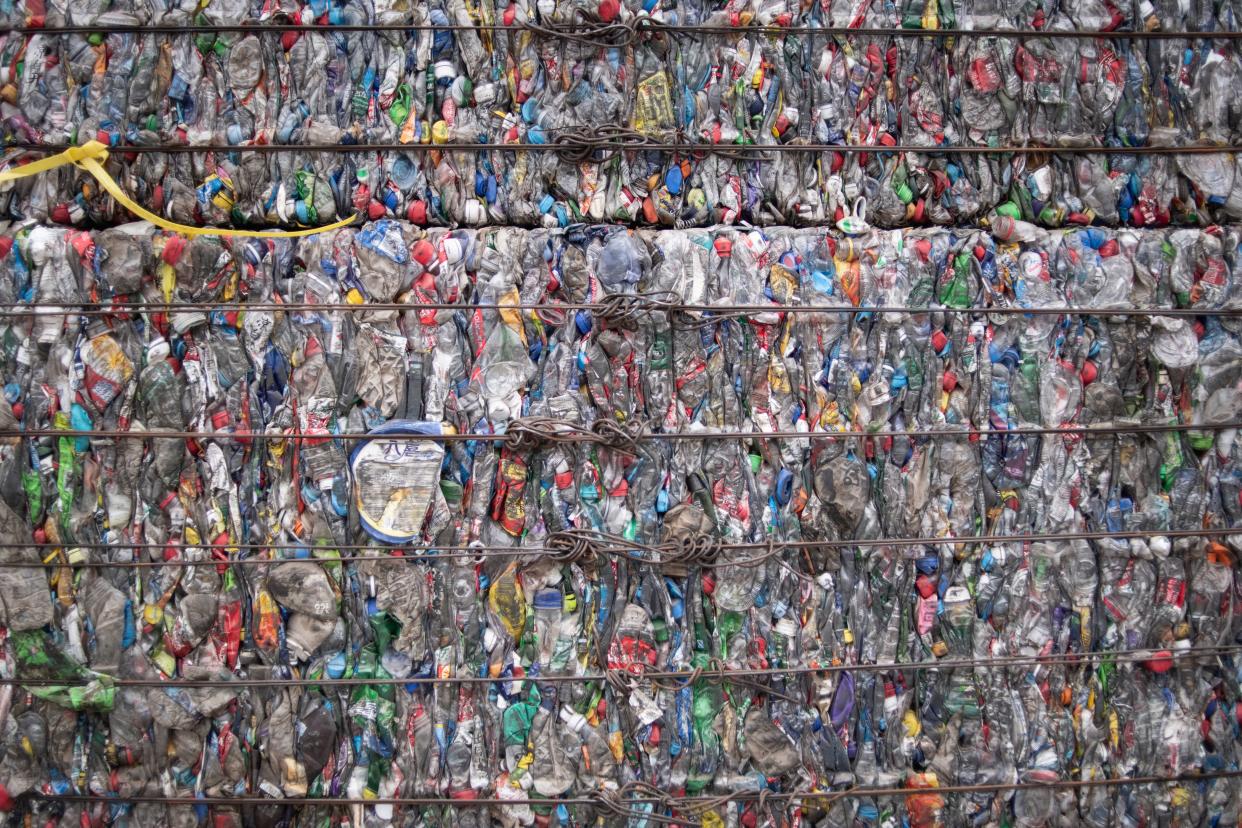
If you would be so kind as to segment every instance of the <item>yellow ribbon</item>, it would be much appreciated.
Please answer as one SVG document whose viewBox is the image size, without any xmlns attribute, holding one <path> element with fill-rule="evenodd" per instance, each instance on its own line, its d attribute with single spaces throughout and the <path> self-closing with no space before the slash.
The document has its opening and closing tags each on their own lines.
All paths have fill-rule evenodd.
<svg viewBox="0 0 1242 828">
<path fill-rule="evenodd" d="M 107 147 L 99 141 L 90 141 L 84 145 L 71 147 L 63 152 L 25 165 L 0 172 L 0 184 L 50 171 L 71 164 L 91 174 L 116 201 L 135 215 L 160 227 L 188 236 L 201 236 L 205 235 L 274 238 L 302 237 L 335 230 L 350 225 L 356 219 L 356 215 L 325 226 L 290 231 L 280 230 L 246 230 L 188 226 L 167 220 L 145 209 L 130 198 L 105 169 L 102 164 L 109 156 Z"/>
</svg>

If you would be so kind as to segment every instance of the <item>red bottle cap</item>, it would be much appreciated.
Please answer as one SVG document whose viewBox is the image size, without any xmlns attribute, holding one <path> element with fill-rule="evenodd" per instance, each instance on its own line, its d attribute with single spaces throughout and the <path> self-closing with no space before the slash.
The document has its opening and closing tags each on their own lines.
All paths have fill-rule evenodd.
<svg viewBox="0 0 1242 828">
<path fill-rule="evenodd" d="M 1092 361 L 1088 360 L 1084 364 L 1080 372 L 1080 377 L 1083 385 L 1088 385 L 1095 381 L 1098 375 L 1098 370 L 1096 366 Z"/>
<path fill-rule="evenodd" d="M 411 249 L 411 255 L 419 264 L 425 267 L 436 258 L 434 246 L 427 239 L 422 239 L 414 243 Z"/>
<path fill-rule="evenodd" d="M 1142 664 L 1153 673 L 1164 673 L 1171 669 L 1173 665 L 1173 661 L 1171 652 L 1167 650 L 1162 650 L 1156 652 L 1152 658 Z"/>
</svg>

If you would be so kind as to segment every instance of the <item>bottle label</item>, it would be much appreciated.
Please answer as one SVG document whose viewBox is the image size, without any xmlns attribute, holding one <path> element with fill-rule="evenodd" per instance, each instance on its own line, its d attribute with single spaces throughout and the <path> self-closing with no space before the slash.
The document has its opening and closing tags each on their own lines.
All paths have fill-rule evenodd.
<svg viewBox="0 0 1242 828">
<path fill-rule="evenodd" d="M 1161 594 L 1161 602 L 1179 607 L 1184 606 L 1185 595 L 1186 589 L 1185 582 L 1180 579 L 1174 578 L 1170 578 L 1165 581 Z"/>
<path fill-rule="evenodd" d="M 937 599 L 934 597 L 920 598 L 916 611 L 916 624 L 918 632 L 922 635 L 929 633 L 933 626 L 935 621 L 937 606 Z"/>
<path fill-rule="evenodd" d="M 266 794 L 274 798 L 284 798 L 283 792 L 279 787 L 269 780 L 265 779 L 262 779 L 259 784 L 260 789 Z"/>
<path fill-rule="evenodd" d="M 421 530 L 438 483 L 444 451 L 441 445 L 429 440 L 402 438 L 401 431 L 438 431 L 438 424 L 393 421 L 381 427 L 394 433 L 376 435 L 376 439 L 368 440 L 356 449 L 350 459 L 350 467 L 355 483 L 355 496 L 361 521 L 370 534 L 388 542 L 407 542 L 417 536 Z"/>
<path fill-rule="evenodd" d="M 638 84 L 634 123 L 636 130 L 648 133 L 672 127 L 674 122 L 670 86 L 667 74 L 661 71 L 648 76 Z"/>
</svg>

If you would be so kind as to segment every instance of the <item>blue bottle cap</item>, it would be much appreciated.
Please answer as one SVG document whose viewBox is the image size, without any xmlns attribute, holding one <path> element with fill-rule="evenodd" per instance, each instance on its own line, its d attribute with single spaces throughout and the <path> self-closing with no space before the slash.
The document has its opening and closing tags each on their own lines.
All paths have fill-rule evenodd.
<svg viewBox="0 0 1242 828">
<path fill-rule="evenodd" d="M 677 195 L 681 193 L 683 182 L 683 176 L 679 165 L 674 165 L 667 172 L 665 178 L 665 185 L 671 195 Z"/>
</svg>

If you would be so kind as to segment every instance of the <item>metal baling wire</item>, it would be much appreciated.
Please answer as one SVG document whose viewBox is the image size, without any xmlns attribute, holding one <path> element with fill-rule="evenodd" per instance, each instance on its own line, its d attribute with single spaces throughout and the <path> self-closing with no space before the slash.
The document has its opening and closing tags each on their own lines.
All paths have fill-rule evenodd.
<svg viewBox="0 0 1242 828">
<path fill-rule="evenodd" d="M 336 544 L 317 546 L 312 542 L 230 543 L 217 547 L 205 544 L 134 542 L 30 542 L 0 541 L 0 549 L 97 549 L 132 550 L 145 549 L 168 550 L 302 550 L 309 554 L 316 551 L 367 550 L 378 553 L 397 552 L 402 554 L 342 555 L 331 558 L 267 558 L 261 557 L 191 560 L 178 558 L 152 561 L 50 562 L 0 561 L 0 569 L 39 568 L 52 569 L 93 567 L 104 568 L 152 568 L 186 566 L 276 565 L 301 560 L 324 563 L 368 563 L 392 564 L 455 559 L 477 560 L 488 557 L 552 557 L 569 563 L 580 559 L 565 554 L 566 546 L 559 543 L 554 532 L 543 546 L 463 546 L 430 544 L 383 547 L 366 544 Z M 789 549 L 835 549 L 924 546 L 1054 542 L 1160 537 L 1175 539 L 1242 536 L 1242 527 L 1213 529 L 1092 531 L 1019 535 L 986 535 L 963 537 L 883 538 L 848 540 L 795 540 L 760 542 L 720 542 L 718 550 L 772 550 L 752 559 L 724 561 L 719 565 L 751 567 Z M 634 552 L 662 552 L 665 546 L 642 544 L 594 532 L 597 537 L 592 548 L 581 556 L 617 554 L 639 564 L 658 565 L 665 562 L 638 557 Z M 407 552 L 408 549 L 423 549 L 427 552 Z"/>
<path fill-rule="evenodd" d="M 1242 421 L 1198 426 L 1159 424 L 1100 427 L 1042 428 L 972 431 L 942 429 L 860 432 L 709 432 L 661 434 L 630 431 L 615 423 L 601 421 L 607 428 L 586 429 L 550 418 L 532 417 L 515 420 L 504 434 L 387 435 L 388 439 L 420 439 L 483 440 L 499 442 L 515 450 L 530 450 L 543 443 L 589 443 L 621 451 L 638 452 L 640 440 L 687 439 L 789 438 L 794 439 L 849 439 L 885 437 L 964 437 L 976 442 L 981 435 L 1017 436 L 1037 434 L 1088 437 L 1122 434 L 1167 433 L 1194 430 L 1216 431 L 1241 428 Z M 46 437 L 160 439 L 245 439 L 250 436 L 274 440 L 302 440 L 324 436 L 305 434 L 270 434 L 238 435 L 231 432 L 172 432 L 35 430 L 0 432 L 0 437 Z M 702 537 L 689 544 L 667 544 L 644 548 L 659 553 L 662 560 L 652 562 L 665 567 L 701 565 L 713 560 L 724 546 L 718 538 Z M 558 543 L 545 552 L 568 562 L 595 550 L 583 545 L 599 536 L 586 533 L 561 532 Z M 751 548 L 766 549 L 766 553 L 734 563 L 741 566 L 758 565 L 784 551 L 786 544 L 771 540 Z M 777 564 L 804 581 L 810 576 L 779 559 Z M 375 439 L 373 435 L 350 433 L 330 436 L 350 440 Z M 640 563 L 644 559 L 623 550 L 619 553 Z M 468 553 L 451 557 L 481 557 Z M 27 566 L 43 566 L 30 562 Z M 213 548 L 228 549 L 227 545 Z"/>
<path fill-rule="evenodd" d="M 591 443 L 607 448 L 622 449 L 641 440 L 660 441 L 702 441 L 748 439 L 805 439 L 816 440 L 886 438 L 966 438 L 973 442 L 990 437 L 1055 436 L 1089 438 L 1120 434 L 1161 434 L 1188 431 L 1214 432 L 1242 429 L 1242 421 L 1202 424 L 1134 424 L 1102 426 L 1029 427 L 1006 430 L 963 428 L 939 428 L 863 431 L 766 431 L 626 432 L 618 426 L 617 437 L 550 418 L 523 418 L 540 421 L 521 425 L 512 433 L 479 433 L 459 432 L 440 434 L 406 433 L 380 435 L 387 440 L 409 440 L 459 442 L 464 441 L 496 442 L 525 449 L 536 441 L 561 444 Z M 149 431 L 35 429 L 0 431 L 0 439 L 31 437 L 218 440 L 374 440 L 378 435 L 354 432 L 335 434 L 157 430 Z"/>
<path fill-rule="evenodd" d="M 356 798 L 342 797 L 287 797 L 281 798 L 250 796 L 226 797 L 159 797 L 108 792 L 105 797 L 81 793 L 50 793 L 28 792 L 23 796 L 38 802 L 56 802 L 162 804 L 169 806 L 251 806 L 334 807 L 352 804 L 458 808 L 521 806 L 552 808 L 563 806 L 601 807 L 620 816 L 667 824 L 693 824 L 689 819 L 664 817 L 659 814 L 626 807 L 626 803 L 654 804 L 670 811 L 699 814 L 736 803 L 784 802 L 786 807 L 801 807 L 804 803 L 818 811 L 841 799 L 940 796 L 964 793 L 998 793 L 1006 791 L 1037 791 L 1139 785 L 1178 785 L 1242 777 L 1242 770 L 1178 773 L 1174 776 L 1128 776 L 1095 778 L 1091 780 L 1054 780 L 1050 782 L 999 782 L 919 788 L 875 787 L 861 786 L 835 791 L 738 791 L 717 796 L 674 796 L 644 783 L 629 783 L 618 791 L 593 791 L 590 795 L 560 799 L 505 798 L 395 797 Z"/>
<path fill-rule="evenodd" d="M 426 23 L 325 26 L 299 24 L 158 26 L 122 25 L 49 27 L 0 27 L 0 33 L 56 35 L 63 34 L 138 33 L 187 34 L 209 32 L 236 32 L 246 34 L 296 32 L 342 33 L 347 32 L 480 31 L 515 31 L 562 39 L 602 48 L 631 47 L 650 34 L 733 34 L 741 30 L 758 33 L 893 37 L 1011 37 L 1094 39 L 1113 37 L 1131 39 L 1238 39 L 1242 32 L 1094 32 L 980 29 L 926 30 L 902 29 L 860 29 L 808 26 L 796 27 L 762 26 L 733 27 L 665 24 L 644 16 L 622 23 L 582 23 L 543 25 L 527 21 L 511 25 L 430 24 Z M 595 153 L 606 155 L 625 150 L 712 152 L 738 159 L 747 153 L 784 152 L 897 152 L 975 154 L 1060 152 L 1066 154 L 1094 154 L 1209 153 L 1236 152 L 1242 147 L 1230 146 L 1161 147 L 979 147 L 973 146 L 943 147 L 915 145 L 857 145 L 845 146 L 798 143 L 767 145 L 719 145 L 681 141 L 685 134 L 678 130 L 675 143 L 661 143 L 652 135 L 621 127 L 603 130 L 571 127 L 549 144 L 487 144 L 463 142 L 436 144 L 312 144 L 290 145 L 152 145 L 115 148 L 124 152 L 368 152 L 389 149 L 396 151 L 474 151 L 521 148 L 560 153 L 570 160 L 586 161 Z M 36 143 L 14 143 L 9 146 L 26 151 L 50 151 L 54 147 Z"/>
<path fill-rule="evenodd" d="M 1220 658 L 1242 653 L 1242 644 L 1193 648 L 1150 648 L 1051 654 L 1040 656 L 997 656 L 992 658 L 946 659 L 925 661 L 846 664 L 800 665 L 776 668 L 696 668 L 689 670 L 647 671 L 636 673 L 620 668 L 590 674 L 481 676 L 476 675 L 386 678 L 305 678 L 135 679 L 115 678 L 102 674 L 75 679 L 6 677 L 0 679 L 0 686 L 51 687 L 71 686 L 86 687 L 96 684 L 107 687 L 176 688 L 205 688 L 374 686 L 507 683 L 527 681 L 551 683 L 604 682 L 619 690 L 628 689 L 633 681 L 649 680 L 655 683 L 679 681 L 683 684 L 701 679 L 722 682 L 777 676 L 784 678 L 809 675 L 858 672 L 865 673 L 985 668 L 990 670 L 1022 667 L 1087 666 L 1089 662 L 1103 660 L 1118 664 L 1139 664 L 1157 659 L 1168 660 Z M 758 692 L 772 692 L 760 684 Z"/>
<path fill-rule="evenodd" d="M 696 153 L 724 153 L 734 156 L 744 153 L 790 152 L 795 153 L 911 153 L 925 155 L 1014 155 L 1041 154 L 1064 155 L 1177 155 L 1236 154 L 1242 151 L 1242 145 L 1132 146 L 1034 146 L 1012 145 L 992 146 L 877 144 L 855 144 L 845 145 L 802 143 L 772 144 L 724 144 L 654 141 L 647 135 L 641 143 L 620 137 L 592 140 L 593 149 L 600 151 L 646 151 Z M 577 149 L 576 139 L 559 146 L 555 141 L 543 144 L 515 143 L 450 142 L 438 144 L 373 143 L 369 144 L 251 144 L 247 145 L 183 144 L 118 145 L 109 148 L 112 154 L 145 153 L 303 153 L 328 152 L 338 153 L 383 152 L 522 151 L 563 153 Z M 4 148 L 26 152 L 64 152 L 70 145 L 14 142 Z"/>
<path fill-rule="evenodd" d="M 1242 771 L 1221 770 L 1165 776 L 1131 776 L 1095 778 L 1091 780 L 1054 780 L 1050 782 L 999 782 L 919 788 L 903 788 L 858 786 L 838 791 L 741 791 L 713 796 L 673 796 L 643 782 L 631 782 L 616 791 L 603 790 L 591 792 L 590 796 L 559 799 L 506 798 L 396 797 L 355 798 L 343 797 L 178 797 L 132 796 L 111 792 L 104 796 L 80 793 L 51 793 L 27 792 L 24 796 L 32 801 L 53 802 L 162 804 L 166 806 L 280 806 L 329 808 L 354 804 L 426 807 L 436 808 L 528 806 L 550 808 L 561 806 L 599 807 L 623 817 L 630 817 L 663 824 L 693 824 L 685 818 L 671 818 L 629 807 L 625 804 L 655 804 L 668 811 L 679 811 L 696 816 L 735 803 L 755 802 L 761 806 L 772 801 L 784 802 L 786 807 L 801 807 L 805 803 L 819 811 L 842 799 L 873 797 L 953 796 L 960 793 L 998 793 L 1004 791 L 1033 791 L 1135 785 L 1179 785 L 1242 777 Z"/>
<path fill-rule="evenodd" d="M 1070 789 L 1135 785 L 1200 783 L 1212 780 L 1242 778 L 1242 770 L 1216 770 L 1167 776 L 1112 777 L 1093 779 L 1061 779 L 1044 782 L 1004 782 L 917 788 L 876 787 L 860 786 L 837 791 L 738 791 L 725 795 L 676 796 L 653 790 L 647 785 L 627 786 L 619 791 L 594 791 L 591 795 L 559 799 L 535 799 L 422 797 L 330 798 L 295 797 L 279 798 L 253 796 L 192 798 L 121 794 L 110 792 L 106 795 L 26 793 L 22 796 L 34 801 L 55 802 L 160 804 L 174 806 L 307 806 L 382 805 L 440 807 L 492 807 L 515 806 L 554 807 L 562 805 L 604 807 L 614 811 L 618 803 L 659 804 L 669 809 L 687 812 L 709 810 L 733 803 L 776 800 L 799 806 L 804 802 L 819 810 L 837 800 L 870 797 L 882 798 L 965 794 L 1009 791 Z M 652 820 L 651 813 L 623 809 L 626 815 Z M 688 819 L 666 819 L 671 824 L 692 824 Z M 637 795 L 622 799 L 629 792 Z"/>
<path fill-rule="evenodd" d="M 669 24 L 646 17 L 638 17 L 622 23 L 586 22 L 540 24 L 527 21 L 511 24 L 441 24 L 416 22 L 402 23 L 320 25 L 313 23 L 290 23 L 264 20 L 232 24 L 147 25 L 143 24 L 73 24 L 61 26 L 0 26 L 0 35 L 125 34 L 176 35 L 214 33 L 266 34 L 270 33 L 301 32 L 325 34 L 363 32 L 420 32 L 424 31 L 525 32 L 577 41 L 589 44 L 625 45 L 644 35 L 663 34 L 735 35 L 740 34 L 811 34 L 824 36 L 977 38 L 1036 39 L 1231 40 L 1242 39 L 1242 31 L 1103 31 L 985 28 L 973 29 L 957 28 L 935 29 L 814 26 Z"/>
<path fill-rule="evenodd" d="M 837 791 L 811 792 L 779 792 L 761 789 L 757 792 L 737 792 L 715 796 L 683 797 L 663 797 L 661 802 L 668 800 L 670 808 L 700 813 L 741 801 L 756 801 L 760 808 L 768 800 L 777 800 L 801 807 L 803 799 L 815 810 L 823 810 L 839 800 L 863 797 L 906 797 L 951 794 L 1047 789 L 1076 788 L 1164 783 L 1169 784 L 1242 776 L 1242 770 L 1224 770 L 1195 774 L 1183 774 L 1167 777 L 1119 777 L 1081 780 L 1056 780 L 1048 782 L 1022 782 L 901 788 L 859 786 Z M 643 800 L 631 798 L 635 803 Z"/>
<path fill-rule="evenodd" d="M 838 791 L 744 791 L 722 796 L 705 795 L 677 797 L 651 790 L 645 784 L 628 790 L 639 794 L 624 801 L 638 803 L 665 803 L 672 808 L 683 809 L 696 806 L 717 807 L 728 802 L 756 801 L 761 799 L 833 801 L 839 799 L 872 796 L 888 797 L 1018 790 L 1028 790 L 1129 785 L 1190 783 L 1242 776 L 1242 770 L 1221 770 L 1201 773 L 1164 776 L 1119 777 L 1083 780 L 1057 780 L 1046 782 L 1022 782 L 943 786 L 931 788 L 856 787 Z M 97 803 L 111 801 L 179 805 L 207 804 L 224 806 L 257 804 L 308 805 L 385 804 L 463 807 L 521 805 L 543 806 L 570 805 L 599 805 L 616 798 L 598 790 L 590 796 L 559 799 L 506 799 L 492 798 L 458 799 L 426 797 L 328 798 L 294 797 L 279 799 L 249 796 L 194 799 L 173 797 L 109 795 L 105 797 L 80 794 L 45 794 L 32 792 L 26 795 L 41 801 L 68 801 Z"/>
<path fill-rule="evenodd" d="M 677 303 L 648 298 L 642 294 L 614 294 L 599 302 L 585 303 L 566 302 L 479 304 L 457 303 L 402 303 L 392 302 L 364 304 L 255 302 L 227 303 L 189 302 L 185 303 L 101 302 L 55 302 L 11 305 L 0 310 L 0 318 L 35 315 L 52 316 L 107 316 L 134 313 L 171 313 L 195 311 L 228 312 L 289 312 L 294 313 L 324 311 L 364 312 L 437 310 L 526 311 L 555 311 L 586 310 L 605 314 L 616 313 L 622 318 L 634 318 L 640 313 L 692 313 L 720 314 L 703 318 L 704 324 L 733 319 L 740 314 L 774 313 L 851 314 L 885 313 L 926 314 L 960 314 L 1030 316 L 1064 315 L 1109 317 L 1122 316 L 1188 318 L 1202 317 L 1225 318 L 1242 318 L 1242 308 L 1113 308 L 980 306 L 967 308 L 883 306 L 827 306 L 784 304 L 729 304 Z"/>
<path fill-rule="evenodd" d="M 1113 653 L 1072 654 L 1069 661 L 1051 655 L 1039 659 L 947 660 L 936 663 L 919 662 L 905 665 L 831 665 L 821 668 L 804 668 L 730 671 L 716 666 L 684 672 L 648 673 L 639 676 L 624 670 L 610 670 L 599 676 L 500 677 L 495 679 L 479 677 L 440 677 L 418 681 L 370 680 L 266 680 L 223 682 L 235 686 L 290 686 L 440 683 L 489 683 L 493 681 L 601 681 L 620 693 L 630 693 L 644 677 L 657 686 L 675 691 L 679 686 L 666 684 L 662 679 L 683 680 L 683 687 L 702 679 L 737 684 L 755 691 L 801 704 L 800 700 L 746 677 L 751 676 L 842 672 L 851 671 L 945 669 L 982 666 L 992 669 L 1025 665 L 1046 666 L 1061 663 L 1076 665 L 1096 655 L 1112 655 L 1114 664 L 1145 661 L 1159 654 L 1149 651 L 1120 651 Z M 464 800 L 471 805 L 553 805 L 575 804 L 598 805 L 621 815 L 631 813 L 625 802 L 655 802 L 667 810 L 682 810 L 697 814 L 735 802 L 757 798 L 760 806 L 769 799 L 784 801 L 812 799 L 820 810 L 836 800 L 861 796 L 891 796 L 916 795 L 921 789 L 856 788 L 832 792 L 735 792 L 722 796 L 672 797 L 644 783 L 630 783 L 618 791 L 597 791 L 584 801 L 572 799 L 550 800 Z M 1048 783 L 1005 783 L 997 785 L 949 786 L 924 791 L 938 794 L 1031 788 L 1083 787 L 1098 784 L 1148 784 L 1196 781 L 1242 775 L 1242 771 L 1216 771 L 1181 777 L 1139 777 L 1117 780 L 1059 780 Z M 275 800 L 253 797 L 194 799 L 166 798 L 165 804 L 213 804 L 225 806 L 254 803 L 325 806 L 352 804 L 452 805 L 463 800 L 408 798 L 346 800 L 296 799 Z M 1164 654 L 1160 657 L 1175 658 L 1230 655 L 1242 647 L 1209 647 Z M 216 686 L 217 682 L 147 682 L 122 680 L 114 683 L 124 686 Z M 98 801 L 95 797 L 73 795 L 39 797 L 48 800 Z M 679 824 L 683 821 L 637 811 L 632 813 L 667 824 Z M 0 681 L 0 685 L 9 684 L 36 686 L 36 682 Z M 108 799 L 138 800 L 109 795 Z M 625 796 L 637 792 L 639 796 Z"/>
</svg>

